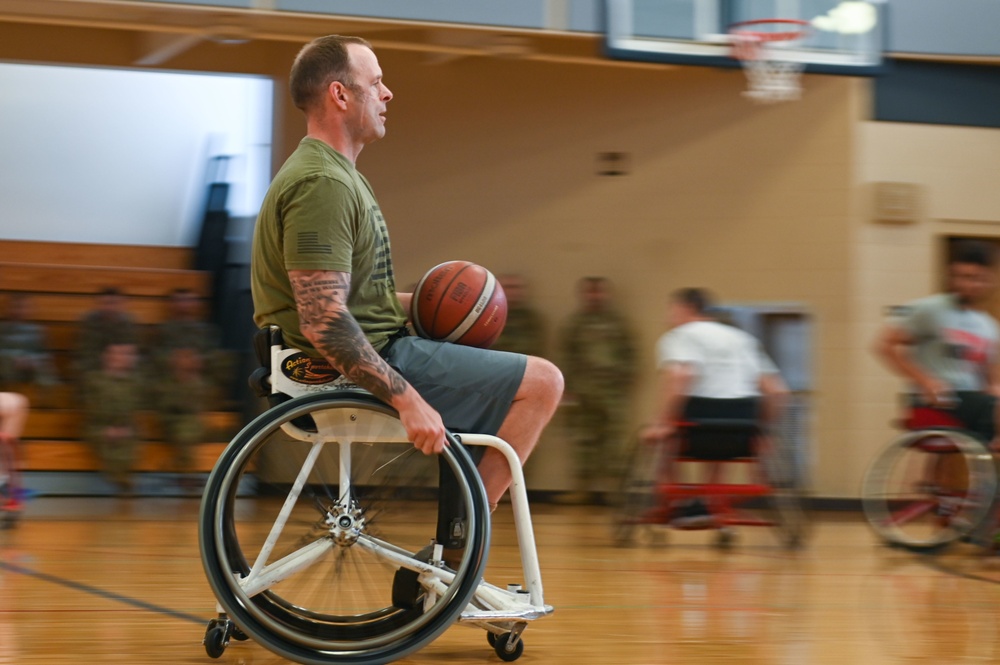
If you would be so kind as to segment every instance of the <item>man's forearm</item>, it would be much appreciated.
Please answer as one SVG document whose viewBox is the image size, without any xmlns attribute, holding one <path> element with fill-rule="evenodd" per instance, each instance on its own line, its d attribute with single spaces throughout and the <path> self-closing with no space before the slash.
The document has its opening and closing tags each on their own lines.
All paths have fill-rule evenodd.
<svg viewBox="0 0 1000 665">
<path fill-rule="evenodd" d="M 408 390 L 409 384 L 379 356 L 344 303 L 350 290 L 349 278 L 335 273 L 289 273 L 294 288 L 302 333 L 334 367 L 350 380 L 389 404 Z"/>
<path fill-rule="evenodd" d="M 391 403 L 395 397 L 404 393 L 408 387 L 408 383 L 394 370 L 385 361 L 370 344 L 360 327 L 348 312 L 329 312 L 320 323 L 302 331 L 321 354 L 329 360 L 334 367 L 354 383 L 369 391 L 387 403 Z"/>
</svg>

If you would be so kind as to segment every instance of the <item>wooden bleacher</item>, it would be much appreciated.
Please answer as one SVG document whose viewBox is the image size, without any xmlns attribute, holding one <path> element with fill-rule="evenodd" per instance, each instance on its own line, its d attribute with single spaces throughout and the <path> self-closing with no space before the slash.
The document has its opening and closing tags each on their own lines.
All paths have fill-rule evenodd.
<svg viewBox="0 0 1000 665">
<path fill-rule="evenodd" d="M 205 298 L 210 294 L 210 274 L 190 269 L 193 251 L 187 248 L 18 241 L 0 241 L 0 292 L 25 292 L 31 299 L 32 319 L 45 325 L 63 385 L 44 395 L 33 387 L 22 387 L 32 401 L 32 408 L 22 442 L 22 461 L 24 471 L 95 471 L 99 467 L 88 445 L 80 440 L 82 414 L 77 406 L 71 357 L 75 344 L 76 323 L 84 313 L 95 306 L 99 292 L 110 286 L 117 287 L 127 299 L 127 307 L 141 325 L 150 326 L 164 321 L 168 313 L 168 296 L 176 288 L 187 288 Z M 240 426 L 241 414 L 221 410 L 204 414 L 208 441 L 197 446 L 194 456 L 197 471 L 209 471 L 231 436 Z M 171 448 L 161 441 L 160 429 L 155 412 L 143 412 L 140 416 L 141 449 L 136 471 L 174 471 Z"/>
</svg>

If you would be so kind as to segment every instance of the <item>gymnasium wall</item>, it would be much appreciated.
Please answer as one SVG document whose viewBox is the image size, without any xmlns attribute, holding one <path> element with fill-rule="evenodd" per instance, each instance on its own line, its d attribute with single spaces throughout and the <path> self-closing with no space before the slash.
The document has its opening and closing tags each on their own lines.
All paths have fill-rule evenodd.
<svg viewBox="0 0 1000 665">
<path fill-rule="evenodd" d="M 858 479 L 842 477 L 838 464 L 847 423 L 840 417 L 849 398 L 844 332 L 848 329 L 853 132 L 860 83 L 845 78 L 811 77 L 801 103 L 757 107 L 741 98 L 742 73 L 691 68 L 637 71 L 606 67 L 581 68 L 500 60 L 458 60 L 434 67 L 382 52 L 380 60 L 395 98 L 389 105 L 386 140 L 368 147 L 358 161 L 380 196 L 391 230 L 400 283 L 415 281 L 425 268 L 445 259 L 462 258 L 480 262 L 497 271 L 526 274 L 550 325 L 550 349 L 558 356 L 553 334 L 572 310 L 575 280 L 584 275 L 601 274 L 613 279 L 623 307 L 639 333 L 642 369 L 631 426 L 648 418 L 655 389 L 653 346 L 664 329 L 665 299 L 676 287 L 706 285 L 729 303 L 798 303 L 815 318 L 814 475 L 817 491 L 824 495 L 853 495 Z M 534 486 L 564 487 L 570 484 L 562 460 L 572 459 L 566 440 L 556 427 L 527 470 Z M 599 152 L 621 152 L 627 155 L 626 175 L 598 176 Z"/>
<path fill-rule="evenodd" d="M 555 352 L 554 333 L 573 307 L 574 282 L 583 275 L 605 274 L 615 282 L 622 305 L 638 332 L 643 370 L 631 418 L 633 427 L 649 416 L 654 391 L 653 344 L 664 328 L 664 303 L 671 290 L 688 285 L 707 285 L 729 303 L 795 303 L 805 308 L 814 319 L 813 487 L 821 496 L 856 496 L 867 449 L 877 433 L 859 390 L 857 368 L 867 368 L 867 339 L 859 331 L 860 252 L 853 247 L 866 227 L 862 219 L 859 169 L 869 153 L 860 150 L 868 135 L 860 121 L 869 112 L 865 82 L 846 78 L 809 76 L 800 103 L 756 107 L 739 96 L 745 84 L 740 72 L 693 68 L 632 68 L 614 64 L 591 66 L 480 58 L 426 59 L 421 55 L 385 51 L 379 53 L 387 83 L 397 97 L 389 105 L 387 138 L 363 151 L 359 164 L 375 187 L 390 225 L 400 281 L 404 286 L 437 261 L 460 257 L 481 262 L 498 272 L 525 273 L 550 324 L 550 351 Z M 262 74 L 276 78 L 274 155 L 276 169 L 302 136 L 303 121 L 286 99 L 284 77 L 298 44 L 261 42 L 230 46 L 205 42 L 164 64 L 171 69 Z M 125 31 L 0 25 L 0 58 L 128 66 L 141 52 L 136 36 Z M 569 448 L 558 422 L 527 469 L 532 486 L 542 489 L 569 488 Z M 625 175 L 598 176 L 598 153 L 623 152 Z M 870 429 L 873 436 L 863 441 L 853 437 Z M 904 139 L 886 149 L 906 148 Z"/>
</svg>

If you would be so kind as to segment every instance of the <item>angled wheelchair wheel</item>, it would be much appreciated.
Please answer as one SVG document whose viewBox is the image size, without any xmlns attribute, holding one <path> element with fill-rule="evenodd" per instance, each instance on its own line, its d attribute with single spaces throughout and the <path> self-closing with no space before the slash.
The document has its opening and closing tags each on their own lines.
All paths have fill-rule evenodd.
<svg viewBox="0 0 1000 665">
<path fill-rule="evenodd" d="M 779 440 L 771 449 L 760 453 L 758 461 L 772 492 L 764 498 L 760 509 L 767 521 L 772 524 L 775 535 L 782 546 L 788 549 L 797 549 L 805 545 L 809 532 L 810 522 L 805 506 L 805 496 L 799 479 L 796 472 L 793 456 Z"/>
<path fill-rule="evenodd" d="M 614 498 L 615 504 L 612 520 L 611 531 L 613 540 L 617 546 L 629 546 L 644 541 L 655 543 L 663 537 L 653 526 L 666 523 L 666 516 L 661 513 L 656 491 L 659 481 L 659 475 L 666 461 L 666 446 L 658 443 L 647 443 L 636 437 L 619 489 Z"/>
<path fill-rule="evenodd" d="M 886 543 L 915 551 L 930 551 L 972 534 L 988 515 L 997 487 L 996 473 L 992 455 L 981 441 L 961 431 L 941 429 L 927 429 L 905 433 L 890 444 L 876 459 L 867 472 L 862 489 L 863 508 L 868 522 L 879 537 Z"/>
<path fill-rule="evenodd" d="M 482 484 L 469 456 L 454 438 L 440 458 L 457 479 L 457 501 L 465 519 L 451 524 L 451 534 L 465 540 L 461 560 L 454 570 L 435 560 L 432 542 L 437 536 L 439 456 L 424 456 L 409 443 L 394 411 L 367 394 L 329 392 L 297 398 L 273 408 L 249 424 L 227 447 L 209 478 L 202 501 L 199 532 L 203 566 L 218 601 L 235 624 L 252 639 L 285 658 L 310 665 L 335 663 L 376 665 L 398 659 L 422 647 L 448 628 L 465 608 L 482 578 L 489 538 L 489 514 Z"/>
</svg>

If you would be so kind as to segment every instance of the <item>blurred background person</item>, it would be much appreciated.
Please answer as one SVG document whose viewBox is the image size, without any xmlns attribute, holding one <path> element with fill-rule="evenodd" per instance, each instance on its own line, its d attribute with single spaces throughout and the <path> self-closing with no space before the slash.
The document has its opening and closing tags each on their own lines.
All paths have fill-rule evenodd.
<svg viewBox="0 0 1000 665">
<path fill-rule="evenodd" d="M 99 356 L 99 367 L 87 373 L 84 380 L 83 402 L 84 414 L 84 438 L 91 445 L 105 475 L 125 495 L 133 492 L 132 468 L 138 451 L 139 441 L 137 418 L 138 412 L 144 405 L 144 384 L 136 371 L 138 348 L 133 342 L 114 342 L 107 345 Z"/>
<path fill-rule="evenodd" d="M 149 347 L 156 366 L 161 376 L 172 376 L 175 372 L 172 361 L 185 356 L 173 354 L 176 349 L 190 349 L 200 356 L 200 373 L 207 382 L 207 391 L 203 398 L 208 404 L 209 409 L 221 407 L 224 401 L 230 398 L 238 359 L 236 354 L 223 348 L 221 342 L 221 333 L 218 327 L 203 317 L 201 302 L 194 291 L 184 288 L 174 289 L 170 296 L 168 317 L 154 328 Z"/>
<path fill-rule="evenodd" d="M 671 449 L 668 461 L 681 452 L 677 423 L 716 419 L 739 420 L 760 423 L 764 432 L 777 421 L 787 400 L 788 390 L 776 366 L 766 353 L 758 339 L 735 326 L 721 321 L 718 309 L 714 309 L 711 295 L 702 288 L 685 288 L 674 292 L 670 298 L 667 317 L 670 330 L 660 337 L 656 345 L 657 367 L 660 377 L 660 392 L 651 424 L 643 429 L 642 438 L 648 443 L 667 443 Z M 755 438 L 746 432 L 700 433 L 695 429 L 687 432 L 685 438 L 693 449 L 686 451 L 707 461 L 706 483 L 721 483 L 723 466 L 717 461 L 750 456 L 758 451 L 756 444 L 772 445 L 768 437 L 762 433 Z M 671 524 L 689 527 L 713 524 L 715 519 L 704 499 L 694 498 L 679 505 Z M 660 470 L 662 482 L 673 482 L 673 469 L 666 465 Z"/>
<path fill-rule="evenodd" d="M 605 277 L 585 277 L 577 283 L 578 308 L 567 320 L 560 337 L 568 408 L 566 414 L 568 433 L 573 443 L 576 459 L 578 489 L 585 494 L 581 499 L 593 501 L 601 499 L 602 493 L 614 489 L 622 469 L 624 427 L 626 422 L 630 396 L 636 378 L 636 363 L 635 338 L 630 326 L 614 305 L 611 282 Z"/>
<path fill-rule="evenodd" d="M 530 303 L 526 280 L 519 274 L 506 274 L 497 277 L 506 295 L 508 307 L 507 319 L 502 333 L 492 348 L 498 350 L 537 356 L 545 358 L 545 328 L 542 316 Z"/>
<path fill-rule="evenodd" d="M 159 379 L 156 404 L 163 430 L 164 441 L 172 446 L 174 457 L 174 470 L 181 474 L 179 482 L 182 489 L 192 489 L 198 486 L 198 481 L 189 475 L 194 467 L 194 451 L 197 444 L 204 442 L 206 433 L 203 418 L 210 387 L 203 374 L 203 360 L 197 348 L 179 347 L 171 350 L 169 354 L 169 371 Z"/>
<path fill-rule="evenodd" d="M 10 293 L 8 297 L 5 317 L 0 324 L 0 379 L 5 387 L 20 386 L 38 386 L 44 393 L 60 383 L 52 354 L 49 348 L 45 328 L 32 320 L 31 304 L 27 295 L 20 293 Z"/>
<path fill-rule="evenodd" d="M 107 287 L 99 294 L 96 307 L 83 315 L 79 321 L 78 338 L 75 357 L 76 372 L 81 380 L 88 373 L 101 368 L 103 350 L 110 344 L 120 344 L 137 345 L 139 341 L 138 328 L 135 318 L 126 310 L 126 299 L 116 287 Z"/>
<path fill-rule="evenodd" d="M 909 382 L 913 403 L 947 408 L 971 431 L 1000 451 L 1000 409 L 997 404 L 1000 393 L 1000 325 L 988 311 L 997 283 L 996 271 L 997 257 L 994 248 L 987 242 L 964 240 L 954 246 L 948 262 L 948 287 L 945 292 L 923 297 L 897 309 L 892 318 L 879 331 L 874 350 L 878 358 L 897 374 Z"/>
</svg>

